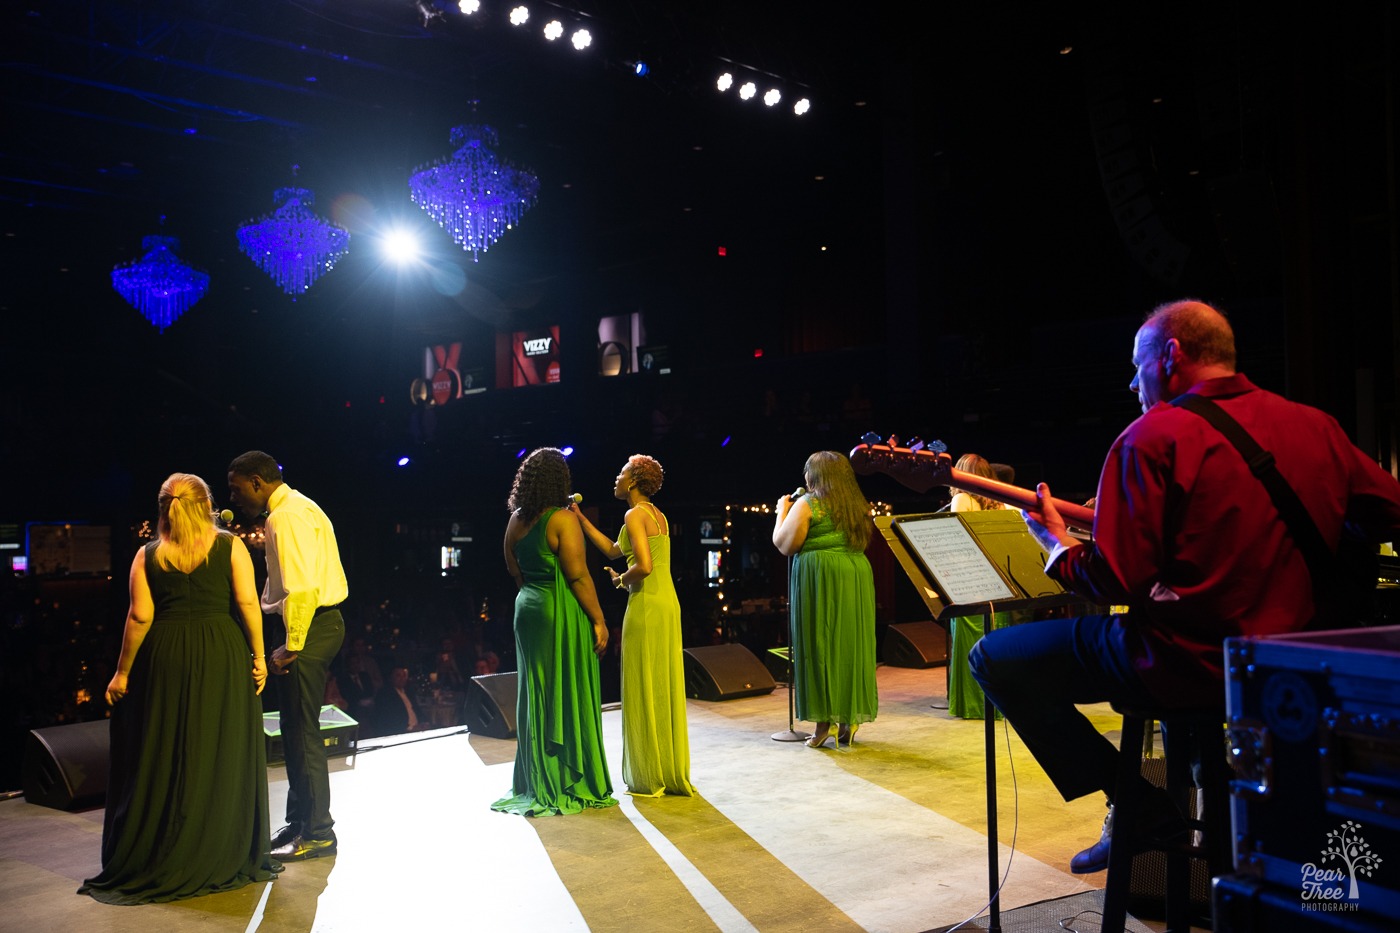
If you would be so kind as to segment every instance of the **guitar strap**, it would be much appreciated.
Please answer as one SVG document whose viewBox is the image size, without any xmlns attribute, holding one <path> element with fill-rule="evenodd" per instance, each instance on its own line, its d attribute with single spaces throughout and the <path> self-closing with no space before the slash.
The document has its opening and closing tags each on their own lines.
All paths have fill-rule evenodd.
<svg viewBox="0 0 1400 933">
<path fill-rule="evenodd" d="M 1286 526 L 1303 554 L 1319 596 L 1335 593 L 1338 580 L 1337 559 L 1326 543 L 1312 518 L 1292 487 L 1278 470 L 1274 456 L 1262 448 L 1238 422 L 1213 401 L 1198 394 L 1186 393 L 1171 401 L 1172 405 L 1192 412 L 1203 418 L 1221 433 L 1241 454 L 1253 475 L 1263 483 Z"/>
</svg>

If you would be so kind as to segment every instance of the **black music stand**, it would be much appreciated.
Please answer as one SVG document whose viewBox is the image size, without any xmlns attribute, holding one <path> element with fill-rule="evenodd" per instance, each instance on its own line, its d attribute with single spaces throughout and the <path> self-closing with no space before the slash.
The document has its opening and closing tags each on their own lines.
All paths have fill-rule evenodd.
<svg viewBox="0 0 1400 933">
<path fill-rule="evenodd" d="M 987 510 L 961 513 L 946 512 L 876 517 L 876 525 L 937 622 L 946 626 L 953 617 L 983 615 L 985 632 L 991 632 L 995 611 L 1040 610 L 1083 602 L 1044 574 L 1045 553 L 1030 534 L 1018 510 Z M 997 822 L 995 714 L 989 707 L 984 714 L 987 797 L 989 896 L 989 933 L 1000 931 L 999 902 L 1000 877 Z"/>
</svg>

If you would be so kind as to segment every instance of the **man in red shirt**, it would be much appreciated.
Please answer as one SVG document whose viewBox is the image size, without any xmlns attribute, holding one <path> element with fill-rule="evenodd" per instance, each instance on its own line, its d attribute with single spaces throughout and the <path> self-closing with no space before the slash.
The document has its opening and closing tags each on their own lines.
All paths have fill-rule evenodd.
<svg viewBox="0 0 1400 933">
<path fill-rule="evenodd" d="M 1264 486 L 1229 440 L 1199 415 L 1167 403 L 1187 391 L 1212 399 L 1274 457 L 1284 478 L 1297 494 L 1329 547 L 1335 551 L 1345 524 L 1354 524 L 1374 542 L 1392 539 L 1400 528 L 1400 483 L 1352 445 L 1333 417 L 1263 390 L 1236 371 L 1233 331 L 1222 313 L 1198 301 L 1179 301 L 1154 309 L 1135 336 L 1131 385 L 1144 411 L 1114 442 L 1100 475 L 1092 543 L 1070 537 L 1044 483 L 1037 488 L 1038 509 L 1027 514 L 1027 525 L 1049 552 L 1048 575 L 1099 605 L 1128 605 L 1130 613 L 1043 621 L 989 633 L 969 656 L 974 676 L 1008 719 L 1066 800 L 1113 789 L 1118 751 L 1074 705 L 1107 701 L 1164 708 L 1224 705 L 1223 641 L 1231 636 L 1276 634 L 1302 630 L 1318 612 L 1308 565 Z M 1101 841 L 1072 860 L 1071 871 L 1084 874 L 1106 868 L 1110 820 Z M 1147 790 L 1155 829 L 1174 828 L 1182 822 L 1163 792 Z"/>
</svg>

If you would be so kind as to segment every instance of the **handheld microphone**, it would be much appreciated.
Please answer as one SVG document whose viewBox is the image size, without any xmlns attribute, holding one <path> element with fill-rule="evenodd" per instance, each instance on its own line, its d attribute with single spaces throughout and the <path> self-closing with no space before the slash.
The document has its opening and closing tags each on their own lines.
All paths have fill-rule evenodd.
<svg viewBox="0 0 1400 933">
<path fill-rule="evenodd" d="M 792 494 L 791 493 L 790 499 L 795 500 L 800 498 L 806 494 L 807 490 L 802 486 L 798 486 Z"/>
<path fill-rule="evenodd" d="M 581 504 L 583 497 L 581 493 L 575 492 L 569 496 L 570 501 L 576 504 Z"/>
</svg>

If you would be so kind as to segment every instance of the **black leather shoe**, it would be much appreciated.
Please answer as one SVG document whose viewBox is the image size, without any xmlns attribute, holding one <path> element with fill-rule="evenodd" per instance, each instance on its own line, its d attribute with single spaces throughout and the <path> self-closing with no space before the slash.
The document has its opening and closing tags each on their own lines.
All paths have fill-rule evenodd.
<svg viewBox="0 0 1400 933">
<path fill-rule="evenodd" d="M 1105 817 L 1100 838 L 1096 843 L 1073 856 L 1070 863 L 1070 869 L 1073 874 L 1089 874 L 1106 870 L 1109 858 L 1113 821 L 1113 809 L 1111 805 Z"/>
<path fill-rule="evenodd" d="M 296 839 L 299 833 L 295 827 L 291 825 L 284 825 L 273 833 L 271 840 L 271 848 L 276 849 L 284 846 Z"/>
<path fill-rule="evenodd" d="M 1146 820 L 1146 829 L 1133 835 L 1131 842 L 1135 855 L 1145 851 L 1175 847 L 1189 843 L 1190 827 L 1170 803 L 1165 794 L 1148 799 L 1147 806 L 1150 815 Z M 1070 865 L 1071 872 L 1075 874 L 1096 873 L 1107 869 L 1114 822 L 1114 808 L 1110 803 L 1099 841 L 1073 856 Z"/>
<path fill-rule="evenodd" d="M 298 836 L 284 846 L 274 849 L 271 854 L 274 859 L 283 862 L 296 861 L 335 856 L 337 852 L 337 841 L 333 839 L 327 840 L 309 840 Z"/>
</svg>

